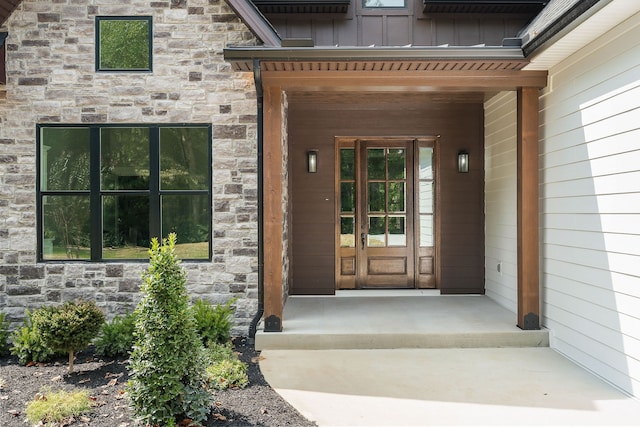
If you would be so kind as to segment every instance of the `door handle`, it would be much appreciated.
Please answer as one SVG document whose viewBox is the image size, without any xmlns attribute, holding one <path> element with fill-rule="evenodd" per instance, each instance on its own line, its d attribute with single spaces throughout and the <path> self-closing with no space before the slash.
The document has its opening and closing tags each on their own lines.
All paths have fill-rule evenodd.
<svg viewBox="0 0 640 427">
<path fill-rule="evenodd" d="M 365 242 L 366 236 L 364 232 L 362 233 L 361 234 L 361 247 L 363 250 L 365 246 Z"/>
</svg>

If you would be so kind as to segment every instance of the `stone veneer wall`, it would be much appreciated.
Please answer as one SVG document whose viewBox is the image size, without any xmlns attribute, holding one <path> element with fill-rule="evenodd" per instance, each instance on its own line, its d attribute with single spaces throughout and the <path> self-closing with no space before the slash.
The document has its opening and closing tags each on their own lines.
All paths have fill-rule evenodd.
<svg viewBox="0 0 640 427">
<path fill-rule="evenodd" d="M 139 297 L 140 275 L 147 263 L 36 262 L 36 123 L 213 123 L 213 262 L 182 263 L 188 273 L 188 288 L 193 297 L 219 302 L 238 296 L 234 333 L 245 333 L 257 307 L 257 222 L 256 119 L 255 92 L 252 75 L 233 72 L 222 56 L 222 49 L 229 44 L 255 44 L 255 39 L 223 0 L 182 0 L 160 1 L 124 0 L 25 0 L 4 25 L 9 34 L 7 41 L 7 96 L 0 104 L 0 307 L 15 323 L 23 318 L 25 309 L 80 298 L 96 300 L 109 316 L 134 309 Z M 94 61 L 94 19 L 96 15 L 153 15 L 153 73 L 96 73 Z"/>
</svg>

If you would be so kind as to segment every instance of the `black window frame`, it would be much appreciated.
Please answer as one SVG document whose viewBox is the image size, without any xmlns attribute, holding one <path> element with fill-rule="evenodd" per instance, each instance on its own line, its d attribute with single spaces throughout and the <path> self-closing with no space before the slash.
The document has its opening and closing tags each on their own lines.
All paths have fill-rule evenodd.
<svg viewBox="0 0 640 427">
<path fill-rule="evenodd" d="M 213 258 L 213 220 L 212 197 L 213 184 L 212 159 L 213 126 L 209 123 L 153 124 L 145 123 L 98 124 L 36 124 L 36 194 L 37 262 L 82 262 L 86 263 L 147 262 L 145 258 L 126 259 L 122 258 L 103 258 L 103 225 L 102 202 L 103 196 L 134 195 L 149 197 L 149 239 L 168 237 L 160 235 L 162 210 L 161 200 L 163 195 L 207 195 L 208 237 L 208 258 L 184 258 L 183 261 L 198 262 L 210 262 Z M 100 158 L 101 154 L 101 130 L 109 128 L 148 128 L 150 133 L 149 148 L 149 190 L 102 190 L 101 185 Z M 89 153 L 90 163 L 90 190 L 42 190 L 42 161 L 41 144 L 42 130 L 46 128 L 78 128 L 89 129 L 90 137 Z M 44 259 L 43 196 L 62 196 L 82 195 L 90 197 L 90 259 Z M 208 147 L 207 190 L 162 190 L 160 184 L 160 131 L 164 128 L 207 128 Z"/>
<path fill-rule="evenodd" d="M 153 72 L 153 16 L 95 16 L 95 71 L 101 73 L 148 73 Z M 148 30 L 148 37 L 149 45 L 148 60 L 149 68 L 105 68 L 101 67 L 100 58 L 100 51 L 101 47 L 100 40 L 100 22 L 105 21 L 146 21 L 149 23 Z"/>
</svg>

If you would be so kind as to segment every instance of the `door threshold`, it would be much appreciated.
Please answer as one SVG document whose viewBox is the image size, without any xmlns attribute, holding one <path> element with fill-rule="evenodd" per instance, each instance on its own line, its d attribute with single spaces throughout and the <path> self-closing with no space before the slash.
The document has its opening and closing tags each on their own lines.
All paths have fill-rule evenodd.
<svg viewBox="0 0 640 427">
<path fill-rule="evenodd" d="M 335 297 L 396 297 L 419 296 L 440 296 L 440 289 L 354 289 L 352 290 L 336 290 Z"/>
</svg>

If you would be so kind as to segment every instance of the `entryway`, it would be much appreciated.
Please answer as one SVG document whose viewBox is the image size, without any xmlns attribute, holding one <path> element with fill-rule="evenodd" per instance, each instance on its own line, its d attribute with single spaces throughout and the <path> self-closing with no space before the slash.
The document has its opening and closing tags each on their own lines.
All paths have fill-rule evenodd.
<svg viewBox="0 0 640 427">
<path fill-rule="evenodd" d="M 335 169 L 336 197 L 336 289 L 395 288 L 437 288 L 436 259 L 437 225 L 436 206 L 437 193 L 436 162 L 436 138 L 336 138 L 336 165 Z"/>
</svg>

